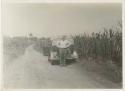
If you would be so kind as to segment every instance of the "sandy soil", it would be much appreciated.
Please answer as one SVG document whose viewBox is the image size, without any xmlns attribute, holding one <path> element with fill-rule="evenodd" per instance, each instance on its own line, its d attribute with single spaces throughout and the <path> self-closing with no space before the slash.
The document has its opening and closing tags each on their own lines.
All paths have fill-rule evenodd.
<svg viewBox="0 0 125 91">
<path fill-rule="evenodd" d="M 4 88 L 27 88 L 31 89 L 50 88 L 119 88 L 119 85 L 116 84 L 105 79 L 101 77 L 97 76 L 97 74 L 92 73 L 84 69 L 84 67 L 78 62 L 72 64 L 65 67 L 60 67 L 62 66 L 56 65 L 52 66 L 48 61 L 46 56 L 44 56 L 40 53 L 34 50 L 33 47 L 34 46 L 31 46 L 27 48 L 24 55 L 19 57 L 12 62 L 14 63 L 9 64 L 4 67 Z"/>
</svg>

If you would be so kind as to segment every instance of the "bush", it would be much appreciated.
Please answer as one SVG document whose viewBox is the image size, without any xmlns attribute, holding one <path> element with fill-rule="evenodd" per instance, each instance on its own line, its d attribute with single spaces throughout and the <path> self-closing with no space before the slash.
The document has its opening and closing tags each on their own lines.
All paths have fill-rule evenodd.
<svg viewBox="0 0 125 91">
<path fill-rule="evenodd" d="M 32 44 L 27 37 L 12 37 L 14 38 L 8 37 L 3 37 L 3 51 L 5 55 L 8 55 L 18 57 L 20 55 L 24 54 L 25 50 L 28 46 Z"/>
</svg>

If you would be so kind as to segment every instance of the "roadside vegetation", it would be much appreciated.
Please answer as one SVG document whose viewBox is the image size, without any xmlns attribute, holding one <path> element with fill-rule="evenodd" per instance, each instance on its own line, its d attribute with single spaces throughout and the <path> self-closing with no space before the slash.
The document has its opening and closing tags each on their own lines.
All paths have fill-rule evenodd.
<svg viewBox="0 0 125 91">
<path fill-rule="evenodd" d="M 122 32 L 120 31 L 114 31 L 111 29 L 107 30 L 105 30 L 101 33 L 92 33 L 92 35 L 90 36 L 85 34 L 83 35 L 77 35 L 73 37 L 75 42 L 75 48 L 79 55 L 80 60 L 87 61 L 90 63 L 89 66 L 87 67 L 91 68 L 90 65 L 94 65 L 95 63 L 100 65 L 101 66 L 100 69 L 98 69 L 94 70 L 97 72 L 101 69 L 105 69 L 106 70 L 104 74 L 109 74 L 110 79 L 112 79 L 114 81 L 118 82 L 122 80 Z M 93 66 L 92 69 L 90 70 L 93 70 Z M 83 60 L 84 58 L 85 60 Z"/>
</svg>

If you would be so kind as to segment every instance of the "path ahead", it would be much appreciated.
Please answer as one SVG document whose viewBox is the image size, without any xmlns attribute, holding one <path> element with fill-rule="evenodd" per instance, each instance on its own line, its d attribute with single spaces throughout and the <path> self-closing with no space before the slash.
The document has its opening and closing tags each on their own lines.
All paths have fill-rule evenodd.
<svg viewBox="0 0 125 91">
<path fill-rule="evenodd" d="M 69 65 L 65 67 L 61 67 L 57 65 L 52 66 L 48 61 L 46 56 L 44 56 L 36 51 L 34 50 L 32 46 L 31 46 L 27 48 L 24 55 L 13 61 L 13 63 L 12 63 L 6 67 L 4 74 L 4 88 L 31 88 L 29 89 L 42 88 L 117 88 L 117 85 L 113 83 L 99 77 L 94 78 L 94 73 L 93 75 L 89 72 L 85 70 L 84 69 L 80 63 L 76 63 Z"/>
</svg>

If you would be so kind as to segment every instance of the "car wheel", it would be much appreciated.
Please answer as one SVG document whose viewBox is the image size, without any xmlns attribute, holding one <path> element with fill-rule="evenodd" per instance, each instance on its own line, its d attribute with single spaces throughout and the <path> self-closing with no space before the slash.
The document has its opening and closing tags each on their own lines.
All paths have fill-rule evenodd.
<svg viewBox="0 0 125 91">
<path fill-rule="evenodd" d="M 54 62 L 55 61 L 51 60 L 51 65 L 54 65 Z"/>
<path fill-rule="evenodd" d="M 50 57 L 48 57 L 48 61 L 50 62 Z"/>
</svg>

